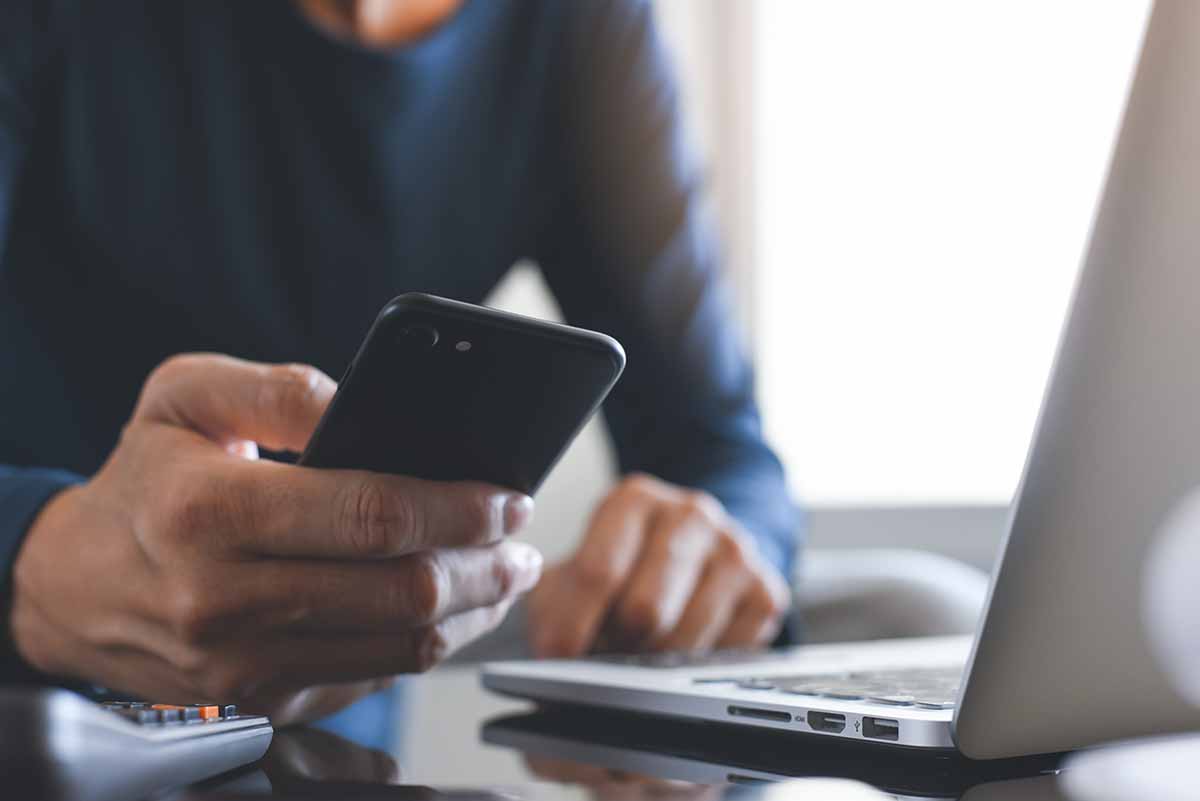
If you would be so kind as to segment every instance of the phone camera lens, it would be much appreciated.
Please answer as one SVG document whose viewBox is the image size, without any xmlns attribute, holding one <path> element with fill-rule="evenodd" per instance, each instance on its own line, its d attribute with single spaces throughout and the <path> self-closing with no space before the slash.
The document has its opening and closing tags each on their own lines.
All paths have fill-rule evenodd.
<svg viewBox="0 0 1200 801">
<path fill-rule="evenodd" d="M 434 347 L 439 339 L 438 331 L 433 327 L 419 325 L 406 327 L 399 332 L 399 340 L 401 344 L 427 349 Z"/>
</svg>

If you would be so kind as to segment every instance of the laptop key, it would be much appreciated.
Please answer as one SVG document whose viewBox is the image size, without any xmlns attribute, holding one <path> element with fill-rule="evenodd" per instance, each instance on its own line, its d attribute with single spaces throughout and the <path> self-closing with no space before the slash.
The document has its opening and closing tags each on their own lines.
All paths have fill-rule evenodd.
<svg viewBox="0 0 1200 801">
<path fill-rule="evenodd" d="M 868 702 L 882 704 L 892 706 L 911 706 L 917 701 L 912 695 L 905 695 L 895 694 L 893 695 L 869 695 L 865 698 Z"/>
<path fill-rule="evenodd" d="M 915 702 L 916 707 L 939 710 L 953 709 L 956 705 L 955 699 L 928 699 L 918 698 Z"/>
<path fill-rule="evenodd" d="M 592 655 L 586 658 L 589 661 L 612 664 L 667 669 L 690 667 L 702 668 L 723 665 L 741 665 L 760 662 L 777 661 L 780 657 L 779 651 L 750 651 L 734 649 L 708 652 L 682 651 L 634 655 L 624 654 L 608 654 Z"/>
<path fill-rule="evenodd" d="M 798 695 L 815 696 L 820 695 L 821 687 L 815 686 L 798 684 L 796 685 L 786 685 L 779 688 L 782 692 Z"/>
</svg>

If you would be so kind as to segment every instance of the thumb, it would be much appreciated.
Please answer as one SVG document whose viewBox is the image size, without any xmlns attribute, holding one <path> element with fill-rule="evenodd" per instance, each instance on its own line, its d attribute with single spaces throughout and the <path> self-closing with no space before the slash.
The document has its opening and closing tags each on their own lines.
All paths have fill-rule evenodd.
<svg viewBox="0 0 1200 801">
<path fill-rule="evenodd" d="M 153 371 L 144 386 L 133 416 L 134 421 L 158 422 L 191 429 L 222 445 L 241 440 L 253 441 L 271 450 L 302 451 L 336 390 L 336 382 L 314 367 L 296 364 L 263 364 L 216 354 L 185 354 L 168 358 Z"/>
</svg>

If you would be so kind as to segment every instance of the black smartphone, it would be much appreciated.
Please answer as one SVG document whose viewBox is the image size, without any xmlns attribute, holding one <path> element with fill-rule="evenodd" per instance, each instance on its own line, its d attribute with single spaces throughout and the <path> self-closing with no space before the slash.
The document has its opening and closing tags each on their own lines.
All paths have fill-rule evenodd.
<svg viewBox="0 0 1200 801">
<path fill-rule="evenodd" d="M 621 345 L 608 335 L 419 293 L 408 293 L 393 299 L 377 316 L 299 462 L 313 467 L 359 469 L 444 481 L 471 480 L 491 483 L 532 495 L 619 378 L 626 360 Z"/>
</svg>

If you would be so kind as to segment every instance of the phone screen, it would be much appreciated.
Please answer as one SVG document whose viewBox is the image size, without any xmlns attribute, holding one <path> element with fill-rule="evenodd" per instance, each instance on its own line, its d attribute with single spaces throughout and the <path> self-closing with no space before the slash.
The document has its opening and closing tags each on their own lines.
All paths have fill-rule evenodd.
<svg viewBox="0 0 1200 801">
<path fill-rule="evenodd" d="M 372 470 L 435 480 L 479 480 L 532 494 L 619 377 L 625 359 L 618 343 L 601 335 L 423 295 L 405 295 L 390 303 L 377 319 L 301 461 L 309 466 Z"/>
</svg>

